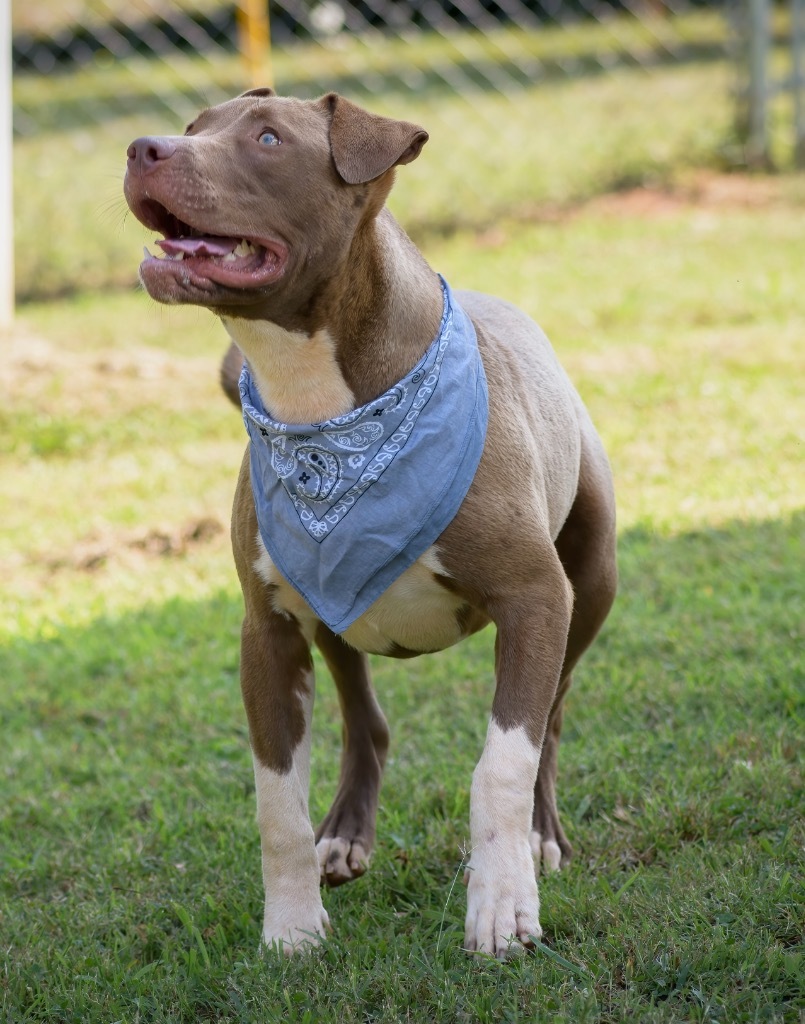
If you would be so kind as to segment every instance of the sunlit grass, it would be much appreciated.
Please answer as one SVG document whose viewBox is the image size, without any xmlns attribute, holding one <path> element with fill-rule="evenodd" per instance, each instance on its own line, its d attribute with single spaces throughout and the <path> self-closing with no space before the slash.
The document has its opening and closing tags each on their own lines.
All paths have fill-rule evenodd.
<svg viewBox="0 0 805 1024">
<path fill-rule="evenodd" d="M 605 631 L 579 671 L 569 702 L 561 762 L 560 805 L 577 857 L 568 870 L 541 883 L 546 952 L 504 966 L 470 961 L 461 951 L 463 887 L 450 888 L 466 847 L 470 777 L 481 746 L 494 682 L 491 631 L 442 655 L 401 663 L 376 659 L 375 680 L 394 733 L 374 862 L 366 880 L 326 895 L 335 935 L 313 959 L 280 964 L 257 956 L 260 884 L 250 762 L 236 679 L 240 604 L 226 533 L 229 502 L 244 437 L 239 417 L 214 383 L 223 334 L 205 313 L 155 308 L 143 294 L 86 298 L 25 308 L 8 361 L 0 471 L 4 496 L 0 725 L 6 796 L 0 811 L 5 972 L 0 997 L 8 1020 L 109 1024 L 109 1020 L 292 1022 L 559 1020 L 569 1022 L 790 1021 L 802 997 L 801 847 L 802 607 L 797 558 L 803 539 L 795 369 L 805 313 L 797 272 L 799 203 L 791 195 L 755 207 L 674 201 L 658 216 L 592 205 L 548 224 L 501 223 L 495 231 L 429 241 L 428 256 L 456 285 L 483 286 L 523 305 L 545 323 L 605 437 L 615 469 L 621 521 L 621 594 Z M 340 735 L 336 697 L 320 665 L 310 808 L 319 818 L 333 793 Z"/>
<path fill-rule="evenodd" d="M 719 18 L 701 15 L 645 25 L 631 18 L 526 31 L 512 28 L 489 32 L 366 37 L 330 46 L 299 46 L 275 54 L 278 91 L 309 97 L 336 89 L 382 113 L 420 122 L 432 136 L 420 160 L 400 174 L 392 205 L 414 234 L 486 226 L 502 216 L 518 216 L 545 204 L 563 204 L 640 181 L 668 179 L 685 166 L 713 166 L 730 159 L 732 104 L 729 93 L 732 72 L 718 49 L 724 28 Z M 175 56 L 168 62 L 133 60 L 110 62 L 59 76 L 17 76 L 14 93 L 19 136 L 15 144 L 15 227 L 18 294 L 30 298 L 132 284 L 143 241 L 151 241 L 127 213 L 121 190 L 128 143 L 138 135 L 179 133 L 201 107 L 239 93 L 246 84 L 238 58 Z M 702 54 L 664 64 L 663 33 L 676 46 L 697 39 Z M 642 52 L 651 71 L 631 58 Z"/>
<path fill-rule="evenodd" d="M 429 239 L 425 248 L 433 265 L 457 286 L 485 288 L 520 305 L 543 324 L 594 414 L 616 470 L 622 526 L 646 525 L 670 533 L 739 518 L 785 517 L 802 504 L 800 472 L 802 413 L 797 397 L 799 346 L 805 331 L 805 300 L 797 272 L 803 196 L 795 180 L 781 183 L 758 209 L 750 203 L 765 194 L 747 182 L 746 203 L 699 203 L 657 192 L 647 216 L 631 211 L 628 196 L 612 205 L 595 203 L 546 223 L 503 221 L 489 231 Z M 140 292 L 24 307 L 10 365 L 0 455 L 6 468 L 3 493 L 9 498 L 0 552 L 17 565 L 31 564 L 8 597 L 30 610 L 31 596 L 39 592 L 53 615 L 83 619 L 97 611 L 97 600 L 70 598 L 73 586 L 122 608 L 140 602 L 139 565 L 127 569 L 116 555 L 88 577 L 51 569 L 55 562 L 74 567 L 119 537 L 124 549 L 145 523 L 181 530 L 208 516 L 226 526 L 235 473 L 244 443 L 242 423 L 218 391 L 216 365 L 224 344 L 223 333 L 206 311 L 159 308 Z M 149 577 L 160 595 L 182 591 L 186 576 L 207 575 L 210 590 L 233 582 L 224 529 L 213 541 L 207 569 L 203 549 L 176 564 L 148 564 Z"/>
</svg>

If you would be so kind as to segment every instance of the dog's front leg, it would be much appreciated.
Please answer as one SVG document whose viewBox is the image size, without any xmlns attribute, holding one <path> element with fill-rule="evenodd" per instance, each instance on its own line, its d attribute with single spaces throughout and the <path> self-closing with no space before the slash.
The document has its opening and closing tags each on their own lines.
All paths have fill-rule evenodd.
<svg viewBox="0 0 805 1024">
<path fill-rule="evenodd" d="M 316 830 L 317 845 L 322 883 L 335 886 L 361 876 L 366 870 L 374 841 L 380 784 L 389 743 L 389 729 L 372 687 L 367 656 L 351 647 L 320 623 L 316 633 L 316 640 L 334 679 L 344 720 L 343 737 L 344 744 L 338 790 L 330 810 Z"/>
<path fill-rule="evenodd" d="M 241 658 L 241 680 L 252 745 L 265 896 L 263 939 L 267 945 L 281 944 L 284 952 L 289 954 L 307 943 L 316 945 L 330 924 L 322 903 L 319 885 L 319 870 L 314 835 L 308 812 L 310 764 L 311 724 L 314 695 L 314 679 L 310 648 L 296 620 L 268 610 L 264 602 L 258 617 L 247 601 L 247 612 L 242 631 Z"/>
<path fill-rule="evenodd" d="M 529 839 L 532 824 L 533 794 L 547 722 L 560 676 L 572 606 L 572 592 L 558 559 L 549 557 L 537 583 L 514 591 L 490 609 L 498 629 L 496 644 L 496 692 L 484 749 L 474 773 L 471 791 L 471 852 L 468 874 L 468 904 L 465 935 L 465 948 L 502 957 L 540 937 L 538 891 Z"/>
</svg>

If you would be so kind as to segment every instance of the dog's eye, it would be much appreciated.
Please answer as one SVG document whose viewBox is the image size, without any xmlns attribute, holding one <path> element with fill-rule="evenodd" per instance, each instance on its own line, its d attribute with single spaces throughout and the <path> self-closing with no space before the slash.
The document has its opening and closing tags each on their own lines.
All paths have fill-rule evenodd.
<svg viewBox="0 0 805 1024">
<path fill-rule="evenodd" d="M 265 130 L 260 136 L 258 141 L 263 145 L 272 146 L 276 146 L 281 144 L 281 141 L 277 135 L 271 130 Z"/>
</svg>

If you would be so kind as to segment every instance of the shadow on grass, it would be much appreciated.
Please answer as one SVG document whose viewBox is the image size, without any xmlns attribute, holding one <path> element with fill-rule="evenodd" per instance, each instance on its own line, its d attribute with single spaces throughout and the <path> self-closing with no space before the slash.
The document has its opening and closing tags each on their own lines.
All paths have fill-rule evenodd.
<svg viewBox="0 0 805 1024">
<path fill-rule="evenodd" d="M 605 659 L 610 649 L 619 661 L 627 655 L 654 657 L 672 642 L 679 671 L 696 674 L 705 656 L 739 650 L 752 659 L 755 641 L 776 642 L 782 655 L 800 622 L 801 578 L 798 558 L 805 533 L 805 512 L 786 519 L 757 522 L 736 521 L 667 538 L 639 526 L 626 532 L 619 542 L 621 581 L 618 600 L 601 636 L 586 657 L 606 676 Z M 56 629 L 48 638 L 13 640 L 0 648 L 0 677 L 5 682 L 0 697 L 4 725 L 9 723 L 8 715 L 32 712 L 31 726 L 48 724 L 33 712 L 40 698 L 57 704 L 76 696 L 94 705 L 113 706 L 117 698 L 134 699 L 133 682 L 160 690 L 159 699 L 171 700 L 170 684 L 201 702 L 204 694 L 237 681 L 238 641 L 242 608 L 241 594 L 223 592 L 208 600 L 172 599 L 163 605 L 146 607 L 118 618 L 99 618 L 88 627 Z M 376 658 L 376 670 L 381 678 L 392 660 Z M 416 662 L 424 679 L 429 655 Z"/>
<path fill-rule="evenodd" d="M 802 596 L 798 558 L 805 529 L 805 514 L 782 521 L 738 522 L 668 538 L 640 529 L 629 530 L 620 540 L 621 581 L 618 600 L 604 630 L 579 667 L 564 739 L 571 745 L 598 715 L 600 728 L 643 731 L 663 707 L 681 706 L 690 715 L 718 706 L 728 728 L 747 727 L 747 717 L 781 724 L 804 694 L 795 687 L 802 670 L 794 638 L 801 624 Z M 238 656 L 241 598 L 233 591 L 204 601 L 174 600 L 114 619 L 98 619 L 85 628 L 62 628 L 46 638 L 15 640 L 0 648 L 0 712 L 2 748 L 19 759 L 9 776 L 28 775 L 34 786 L 38 769 L 26 760 L 31 746 L 68 782 L 85 770 L 75 768 L 85 748 L 117 763 L 148 768 L 152 759 L 214 770 L 216 750 L 223 758 L 245 748 L 247 733 L 239 698 Z M 406 662 L 374 658 L 377 692 L 395 728 L 422 758 L 448 734 L 476 743 L 482 738 L 492 694 L 492 637 L 488 631 L 448 651 Z M 337 705 L 330 686 L 323 691 L 329 743 L 338 748 Z M 88 770 L 100 783 L 104 770 L 100 761 Z"/>
<path fill-rule="evenodd" d="M 139 1017 L 156 1021 L 394 1021 L 414 992 L 424 1021 L 496 1021 L 501 1000 L 532 1021 L 551 1006 L 566 1021 L 696 1019 L 704 998 L 721 1007 L 729 1021 L 782 1020 L 796 1000 L 796 862 L 802 841 L 796 768 L 803 708 L 802 665 L 795 638 L 802 612 L 798 565 L 805 515 L 782 521 L 738 523 L 664 539 L 643 529 L 621 537 L 621 594 L 611 619 L 576 676 L 561 755 L 560 806 L 577 854 L 570 870 L 541 882 L 546 942 L 558 953 L 503 965 L 472 962 L 460 953 L 463 900 L 452 888 L 466 831 L 470 776 L 482 742 L 492 691 L 492 638 L 489 631 L 441 654 L 404 663 L 377 659 L 375 681 L 394 733 L 372 870 L 363 881 L 324 897 L 339 931 L 319 957 L 278 963 L 253 957 L 261 896 L 250 762 L 236 679 L 240 596 L 229 592 L 204 601 L 176 601 L 45 638 L 12 642 L 0 650 L 0 723 L 4 792 L 0 813 L 0 888 L 6 962 L 2 999 L 14 1019 L 88 1023 Z M 312 803 L 314 818 L 323 814 L 334 784 L 340 731 L 333 687 L 324 684 L 317 704 Z"/>
<path fill-rule="evenodd" d="M 773 668 L 794 664 L 794 633 L 800 623 L 802 593 L 798 559 L 805 530 L 805 513 L 782 521 L 739 522 L 665 538 L 640 527 L 626 532 L 618 543 L 621 579 L 617 604 L 604 630 L 578 671 L 596 688 L 612 677 L 626 677 L 645 663 L 657 665 L 646 681 L 656 687 L 672 665 L 681 677 L 700 678 L 706 664 L 715 693 L 729 683 L 720 667 L 730 659 L 742 660 L 742 675 L 762 683 L 770 700 L 775 692 Z M 3 726 L 13 732 L 24 727 L 46 730 L 62 710 L 79 723 L 119 713 L 131 721 L 143 713 L 144 740 L 152 730 L 153 715 L 171 725 L 179 701 L 187 718 L 213 723 L 216 702 L 237 703 L 237 669 L 241 598 L 237 593 L 222 593 L 206 601 L 177 599 L 114 619 L 98 619 L 88 627 L 59 629 L 47 638 L 12 641 L 0 649 L 0 676 L 5 682 L 0 698 Z M 417 660 L 414 673 L 390 659 L 374 659 L 381 697 L 384 677 L 413 674 L 427 691 L 429 660 L 449 660 L 467 645 Z M 471 657 L 485 660 L 490 635 L 469 642 Z M 488 695 L 489 679 L 482 679 L 479 692 Z M 764 659 L 774 653 L 771 665 Z"/>
</svg>

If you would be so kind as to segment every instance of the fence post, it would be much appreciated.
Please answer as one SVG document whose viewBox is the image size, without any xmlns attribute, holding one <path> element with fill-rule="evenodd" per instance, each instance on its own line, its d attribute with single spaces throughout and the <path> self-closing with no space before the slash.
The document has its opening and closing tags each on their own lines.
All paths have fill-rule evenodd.
<svg viewBox="0 0 805 1024">
<path fill-rule="evenodd" d="M 792 58 L 792 88 L 794 131 L 794 161 L 796 168 L 805 169 L 805 75 L 803 69 L 803 60 L 805 53 L 805 0 L 791 0 L 791 36 Z"/>
<path fill-rule="evenodd" d="M 0 0 L 0 331 L 10 330 L 14 316 L 14 242 L 13 219 L 13 146 L 12 123 L 12 45 L 11 0 Z"/>
<path fill-rule="evenodd" d="M 768 0 L 748 0 L 748 32 L 747 49 L 749 78 L 748 91 L 746 158 L 748 165 L 756 167 L 768 167 L 770 162 L 768 146 L 767 117 L 768 84 L 767 79 L 767 67 L 770 48 L 769 9 Z"/>
<path fill-rule="evenodd" d="M 269 19 L 269 0 L 238 0 L 236 7 L 240 51 L 246 62 L 250 87 L 273 86 L 274 82 Z"/>
</svg>

